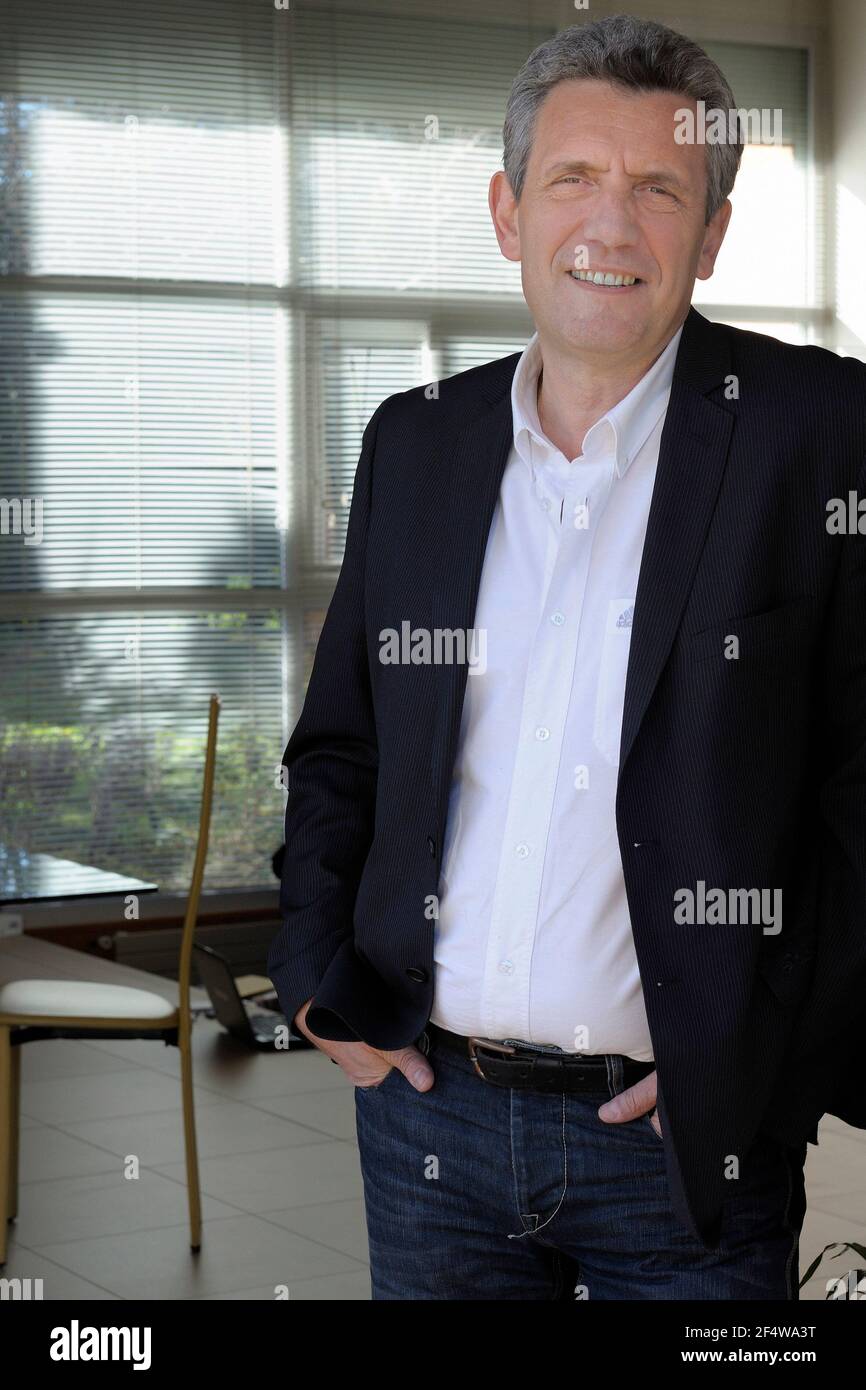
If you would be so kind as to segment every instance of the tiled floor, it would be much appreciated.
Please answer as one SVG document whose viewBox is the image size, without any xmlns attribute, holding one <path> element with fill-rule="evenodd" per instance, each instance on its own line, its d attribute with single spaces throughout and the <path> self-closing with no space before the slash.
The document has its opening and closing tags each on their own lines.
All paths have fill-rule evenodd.
<svg viewBox="0 0 866 1390">
<path fill-rule="evenodd" d="M 368 1299 L 370 1295 L 361 1183 L 355 1141 L 353 1092 L 340 1071 L 319 1053 L 251 1053 L 227 1037 L 215 1022 L 199 1018 L 194 1027 L 196 1117 L 204 1231 L 201 1253 L 189 1253 L 178 1051 L 159 1042 L 121 1040 L 30 1043 L 23 1050 L 19 1211 L 3 1276 L 42 1278 L 44 1299 L 274 1299 L 283 1287 L 292 1300 Z"/>
<path fill-rule="evenodd" d="M 370 1298 L 361 1184 L 355 1140 L 353 1095 L 341 1072 L 319 1053 L 253 1054 L 228 1039 L 214 1022 L 199 1018 L 194 1029 L 196 1103 L 204 1229 L 201 1254 L 189 1253 L 177 1050 L 153 1041 L 42 1042 L 25 1045 L 22 1068 L 21 1184 L 18 1221 L 11 1227 L 5 1278 L 42 1278 L 45 1300 L 94 1299 L 274 1299 L 279 1288 L 298 1300 L 362 1300 Z M 801 1244 L 802 1271 L 825 1244 L 841 1240 L 866 1242 L 866 1134 L 825 1117 L 818 1147 L 809 1146 L 807 1168 L 809 1207 Z M 827 1278 L 847 1272 L 857 1261 L 847 1254 L 824 1264 L 801 1293 L 805 1299 L 824 1299 Z"/>
</svg>

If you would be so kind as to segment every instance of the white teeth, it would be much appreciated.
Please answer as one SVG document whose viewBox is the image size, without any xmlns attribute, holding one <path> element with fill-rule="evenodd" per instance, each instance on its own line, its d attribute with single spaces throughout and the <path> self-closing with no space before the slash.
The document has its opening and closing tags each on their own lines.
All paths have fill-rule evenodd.
<svg viewBox="0 0 866 1390">
<path fill-rule="evenodd" d="M 636 280 L 635 276 L 582 270 L 571 271 L 572 276 L 577 279 L 600 285 L 619 287 L 625 287 L 634 285 Z"/>
</svg>

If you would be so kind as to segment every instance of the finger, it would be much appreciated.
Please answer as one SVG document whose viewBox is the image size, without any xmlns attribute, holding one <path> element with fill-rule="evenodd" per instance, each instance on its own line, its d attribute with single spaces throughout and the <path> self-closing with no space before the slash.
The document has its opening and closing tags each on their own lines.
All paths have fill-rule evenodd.
<svg viewBox="0 0 866 1390">
<path fill-rule="evenodd" d="M 634 1085 L 604 1103 L 598 1110 L 599 1118 L 610 1123 L 620 1123 L 629 1121 L 647 1113 L 655 1107 L 657 1095 L 657 1077 L 654 1071 Z"/>
<path fill-rule="evenodd" d="M 429 1090 L 434 1082 L 434 1072 L 424 1055 L 417 1048 L 411 1046 L 392 1052 L 382 1051 L 380 1055 L 403 1073 L 409 1083 L 417 1090 L 421 1092 Z"/>
</svg>

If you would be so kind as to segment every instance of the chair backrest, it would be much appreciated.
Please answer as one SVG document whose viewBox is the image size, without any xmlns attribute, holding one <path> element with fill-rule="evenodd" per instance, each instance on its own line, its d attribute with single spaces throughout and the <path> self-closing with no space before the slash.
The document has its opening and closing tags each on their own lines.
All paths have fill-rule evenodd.
<svg viewBox="0 0 866 1390">
<path fill-rule="evenodd" d="M 207 855 L 215 773 L 217 733 L 220 704 L 218 695 L 212 694 L 210 699 L 198 841 L 184 923 L 179 966 L 179 1010 L 181 1030 L 188 1033 L 191 1028 L 190 999 L 190 986 L 192 955 L 199 902 Z"/>
</svg>

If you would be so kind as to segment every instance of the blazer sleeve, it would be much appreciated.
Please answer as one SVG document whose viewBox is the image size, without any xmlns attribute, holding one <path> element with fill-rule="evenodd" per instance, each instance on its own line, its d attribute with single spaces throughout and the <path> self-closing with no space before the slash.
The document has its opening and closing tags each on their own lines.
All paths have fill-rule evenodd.
<svg viewBox="0 0 866 1390">
<path fill-rule="evenodd" d="M 823 776 L 819 789 L 822 882 L 821 925 L 810 1000 L 811 1016 L 804 1021 L 805 1047 L 810 1050 L 823 1037 L 823 1046 L 815 1050 L 826 1059 L 826 1075 L 832 1076 L 837 1098 L 829 1110 L 854 1124 L 866 1125 L 866 1066 L 861 1048 L 866 1021 L 866 536 L 855 534 L 845 536 L 826 627 L 823 718 L 816 735 L 824 746 Z M 866 496 L 866 463 L 857 479 L 857 496 Z"/>
<path fill-rule="evenodd" d="M 796 1014 L 778 1107 L 812 1126 L 811 1142 L 817 1142 L 817 1122 L 825 1111 L 856 1127 L 866 1128 L 866 1064 L 863 1057 L 863 1038 L 866 1031 L 866 616 L 866 537 L 856 534 L 840 538 L 841 551 L 825 616 L 819 666 L 820 695 L 810 731 L 817 759 L 815 837 L 819 879 L 816 925 L 808 991 Z M 857 480 L 858 497 L 866 495 L 866 463 Z"/>
<path fill-rule="evenodd" d="M 858 955 L 861 965 L 866 966 L 866 538 L 859 534 L 844 536 L 834 595 L 827 616 L 824 671 L 823 768 L 824 775 L 819 792 L 819 811 L 825 834 L 823 850 L 827 858 L 828 880 L 839 895 L 833 916 L 842 916 L 850 933 L 851 959 Z M 866 496 L 866 462 L 857 481 L 858 496 Z"/>
<path fill-rule="evenodd" d="M 301 714 L 284 753 L 288 793 L 285 817 L 285 848 L 280 887 L 281 928 L 270 945 L 267 968 L 289 1023 L 314 993 L 339 947 L 352 933 L 354 902 L 373 833 L 378 755 L 365 625 L 365 560 L 372 491 L 372 468 L 377 430 L 387 400 L 381 403 L 365 427 L 350 507 L 344 555 L 337 583 L 321 632 Z"/>
</svg>

